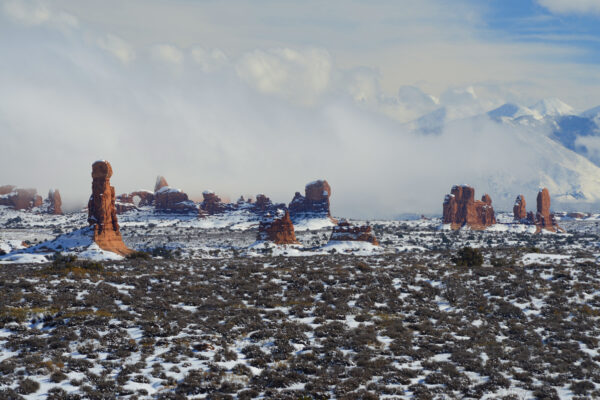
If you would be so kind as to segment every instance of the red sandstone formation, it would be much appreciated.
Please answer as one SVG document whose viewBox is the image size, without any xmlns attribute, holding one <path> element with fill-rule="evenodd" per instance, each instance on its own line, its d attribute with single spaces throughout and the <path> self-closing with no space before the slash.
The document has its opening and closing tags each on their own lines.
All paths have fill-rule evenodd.
<svg viewBox="0 0 600 400">
<path fill-rule="evenodd" d="M 63 214 L 61 206 L 62 206 L 62 202 L 59 190 L 55 190 L 51 189 L 48 194 L 48 198 L 46 200 L 47 208 L 46 208 L 48 213 L 56 215 L 61 215 Z"/>
<path fill-rule="evenodd" d="M 30 210 L 36 207 L 40 207 L 43 203 L 42 197 L 38 195 L 36 189 L 27 189 L 17 188 L 14 186 L 9 185 L 0 187 L 0 205 L 7 206 L 17 210 Z"/>
<path fill-rule="evenodd" d="M 154 202 L 156 210 L 164 212 L 186 213 L 193 212 L 197 212 L 197 208 L 193 201 L 190 201 L 187 194 L 178 189 L 171 188 L 167 186 L 162 188 L 154 193 Z"/>
<path fill-rule="evenodd" d="M 155 193 L 164 187 L 168 187 L 169 186 L 166 180 L 163 176 L 157 176 L 155 185 L 154 190 Z"/>
<path fill-rule="evenodd" d="M 9 194 L 9 193 L 13 192 L 14 189 L 16 189 L 16 186 L 10 185 L 3 185 L 5 186 L 0 186 L 0 196 L 3 195 Z"/>
<path fill-rule="evenodd" d="M 225 204 L 221 201 L 220 197 L 215 194 L 214 192 L 210 191 L 203 191 L 203 202 L 201 203 L 201 207 L 208 215 L 212 215 L 222 213 L 226 210 Z"/>
<path fill-rule="evenodd" d="M 527 218 L 526 205 L 525 197 L 521 194 L 519 195 L 518 195 L 515 201 L 513 209 L 514 219 L 519 221 Z"/>
<path fill-rule="evenodd" d="M 271 217 L 269 213 L 266 219 L 260 222 L 258 236 L 258 240 L 265 241 L 270 241 L 276 244 L 299 244 L 295 236 L 293 223 L 291 222 L 289 211 L 278 210 L 276 217 Z"/>
<path fill-rule="evenodd" d="M 364 226 L 357 226 L 351 225 L 347 220 L 342 220 L 333 229 L 330 239 L 330 241 L 355 241 L 368 242 L 378 247 L 379 244 L 372 230 L 371 226 L 366 225 Z"/>
<path fill-rule="evenodd" d="M 122 194 L 116 197 L 116 201 L 115 206 L 116 206 L 117 214 L 121 214 L 130 211 L 135 210 L 139 207 L 148 206 L 152 205 L 154 202 L 154 193 L 148 191 L 142 190 L 126 194 Z"/>
<path fill-rule="evenodd" d="M 298 192 L 296 192 L 294 197 L 289 205 L 290 214 L 293 220 L 304 218 L 329 218 L 336 223 L 337 221 L 331 217 L 330 206 L 331 186 L 324 180 L 318 180 L 305 185 L 305 195 L 303 196 Z"/>
<path fill-rule="evenodd" d="M 481 201 L 474 201 L 474 188 L 466 185 L 452 187 L 451 194 L 446 196 L 443 205 L 443 224 L 451 224 L 451 228 L 455 230 L 460 228 L 465 225 L 475 230 L 481 230 L 496 223 L 495 214 L 492 205 L 491 197 L 485 193 Z"/>
<path fill-rule="evenodd" d="M 92 166 L 92 194 L 88 203 L 88 222 L 92 226 L 94 233 L 94 240 L 101 249 L 125 256 L 133 251 L 126 247 L 122 239 L 117 218 L 115 206 L 115 192 L 114 187 L 110 186 L 110 179 L 112 175 L 112 169 L 110 164 L 106 161 L 96 161 Z"/>
<path fill-rule="evenodd" d="M 561 228 L 557 224 L 555 220 L 554 215 L 550 213 L 550 209 L 551 201 L 549 192 L 547 188 L 543 188 L 538 192 L 537 201 L 537 212 L 535 218 L 535 223 L 537 227 L 537 231 L 539 232 L 543 229 L 554 232 Z"/>
</svg>

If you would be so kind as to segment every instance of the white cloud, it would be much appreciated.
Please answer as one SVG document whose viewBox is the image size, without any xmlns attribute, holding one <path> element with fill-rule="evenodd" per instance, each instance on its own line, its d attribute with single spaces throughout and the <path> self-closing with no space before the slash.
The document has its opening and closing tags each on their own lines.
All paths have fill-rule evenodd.
<svg viewBox="0 0 600 400">
<path fill-rule="evenodd" d="M 108 34 L 98 38 L 97 42 L 100 47 L 113 55 L 126 64 L 132 61 L 135 57 L 135 53 L 132 46 L 119 37 L 112 34 Z"/>
<path fill-rule="evenodd" d="M 195 46 L 190 50 L 191 58 L 195 62 L 199 65 L 203 72 L 213 72 L 222 68 L 228 64 L 229 60 L 227 56 L 224 52 L 219 49 L 215 49 L 208 51 L 201 47 Z"/>
<path fill-rule="evenodd" d="M 287 48 L 280 48 L 267 50 L 258 50 L 245 54 L 238 63 L 236 69 L 239 77 L 253 87 L 264 93 L 273 94 L 296 101 L 303 104 L 311 104 L 324 92 L 328 89 L 332 77 L 333 63 L 331 55 L 325 50 L 312 48 L 301 50 L 295 50 Z"/>
<path fill-rule="evenodd" d="M 152 54 L 155 58 L 160 60 L 164 62 L 175 64 L 181 64 L 184 58 L 183 52 L 178 48 L 172 45 L 168 44 L 159 44 L 152 47 Z"/>
<path fill-rule="evenodd" d="M 74 16 L 63 11 L 55 11 L 49 8 L 44 4 L 38 1 L 18 0 L 10 0 L 3 3 L 3 11 L 5 15 L 22 24 L 30 26 L 41 25 L 50 25 L 59 29 L 71 29 L 78 27 L 78 19 Z"/>
<path fill-rule="evenodd" d="M 560 14 L 587 14 L 589 13 L 600 14 L 600 1 L 596 0 L 537 0 L 539 4 L 546 8 L 553 13 Z"/>
</svg>

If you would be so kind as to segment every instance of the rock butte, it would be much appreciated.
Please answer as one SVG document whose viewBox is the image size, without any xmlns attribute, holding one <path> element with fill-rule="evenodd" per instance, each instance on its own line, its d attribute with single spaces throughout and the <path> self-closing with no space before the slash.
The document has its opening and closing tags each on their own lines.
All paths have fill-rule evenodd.
<svg viewBox="0 0 600 400">
<path fill-rule="evenodd" d="M 495 215 L 490 195 L 485 194 L 480 202 L 474 199 L 475 190 L 471 186 L 465 185 L 452 187 L 451 194 L 446 195 L 443 205 L 443 224 L 451 224 L 451 229 L 456 230 L 466 225 L 475 230 L 482 230 L 496 223 Z"/>
<path fill-rule="evenodd" d="M 372 230 L 371 226 L 366 225 L 360 226 L 351 225 L 347 220 L 341 220 L 333 229 L 330 239 L 330 241 L 351 241 L 368 242 L 378 247 L 379 244 Z"/>
<path fill-rule="evenodd" d="M 294 220 L 305 218 L 330 218 L 334 223 L 338 221 L 331 217 L 330 206 L 331 187 L 326 180 L 318 180 L 305 185 L 305 195 L 303 196 L 297 191 L 289 205 L 290 217 Z"/>
<path fill-rule="evenodd" d="M 293 224 L 291 220 L 289 211 L 278 210 L 277 214 L 274 218 L 269 214 L 266 215 L 264 220 L 260 221 L 258 235 L 257 239 L 261 241 L 270 241 L 276 244 L 282 245 L 283 244 L 299 244 L 296 238 Z"/>
<path fill-rule="evenodd" d="M 114 187 L 110 186 L 110 179 L 113 172 L 110 164 L 106 161 L 96 161 L 92 166 L 92 194 L 88 203 L 88 222 L 93 229 L 93 239 L 101 249 L 119 254 L 125 256 L 134 251 L 126 247 L 122 239 L 117 218 L 115 204 L 115 191 Z"/>
<path fill-rule="evenodd" d="M 198 213 L 198 208 L 194 202 L 190 200 L 186 193 L 178 189 L 172 188 L 168 186 L 161 186 L 154 194 L 154 206 L 157 211 L 172 213 Z M 161 184 L 167 181 L 162 178 Z M 157 180 L 157 187 L 159 183 Z"/>
</svg>

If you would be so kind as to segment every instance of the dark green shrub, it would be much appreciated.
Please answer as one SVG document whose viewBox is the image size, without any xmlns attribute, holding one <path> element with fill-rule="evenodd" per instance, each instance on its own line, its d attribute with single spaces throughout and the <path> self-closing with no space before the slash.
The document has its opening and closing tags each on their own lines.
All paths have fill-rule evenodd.
<svg viewBox="0 0 600 400">
<path fill-rule="evenodd" d="M 484 260 L 483 256 L 480 250 L 475 248 L 467 247 L 463 247 L 462 249 L 458 250 L 457 255 L 452 261 L 459 266 L 464 266 L 468 267 L 481 266 Z"/>
<path fill-rule="evenodd" d="M 143 251 L 135 251 L 126 256 L 127 259 L 138 259 L 147 260 L 151 259 L 152 255 L 148 253 Z"/>
</svg>

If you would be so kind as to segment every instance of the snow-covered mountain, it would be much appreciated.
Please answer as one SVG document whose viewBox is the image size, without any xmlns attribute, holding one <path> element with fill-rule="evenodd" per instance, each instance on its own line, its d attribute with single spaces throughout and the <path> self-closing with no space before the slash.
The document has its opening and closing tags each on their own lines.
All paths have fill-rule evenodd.
<svg viewBox="0 0 600 400">
<path fill-rule="evenodd" d="M 600 205 L 600 106 L 575 116 L 573 108 L 560 100 L 551 98 L 543 100 L 529 106 L 507 103 L 483 115 L 453 120 L 442 107 L 406 125 L 416 133 L 428 135 L 434 134 L 443 135 L 453 130 L 452 126 L 464 126 L 466 130 L 471 126 L 478 126 L 478 121 L 493 120 L 512 150 L 503 157 L 497 157 L 497 153 L 502 150 L 495 148 L 488 149 L 491 153 L 481 171 L 474 171 L 472 176 L 465 176 L 470 182 L 491 192 L 495 204 L 502 208 L 507 208 L 518 194 L 524 193 L 530 204 L 535 205 L 533 197 L 539 187 L 547 187 L 552 194 L 552 202 L 555 207 L 567 209 L 586 209 Z M 593 151 L 596 139 L 598 144 L 599 151 Z M 505 169 L 505 163 L 513 165 Z M 513 167 L 518 165 L 517 172 Z"/>
<path fill-rule="evenodd" d="M 577 115 L 572 107 L 556 98 L 542 100 L 530 107 L 507 103 L 487 113 L 492 120 L 508 125 L 517 125 L 535 128 L 546 133 L 549 137 L 571 150 L 587 158 L 600 167 L 600 106 L 591 109 Z"/>
</svg>

